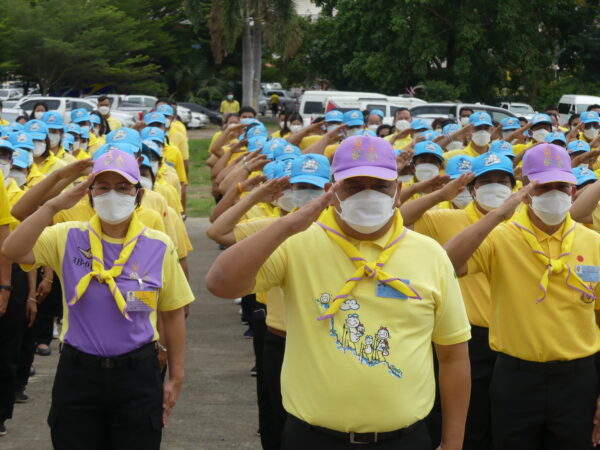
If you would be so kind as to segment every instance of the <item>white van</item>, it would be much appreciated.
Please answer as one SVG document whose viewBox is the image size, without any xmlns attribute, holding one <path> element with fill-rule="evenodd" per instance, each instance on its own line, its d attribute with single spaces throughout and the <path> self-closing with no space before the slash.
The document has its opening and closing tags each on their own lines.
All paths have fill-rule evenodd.
<svg viewBox="0 0 600 450">
<path fill-rule="evenodd" d="M 567 122 L 571 114 L 580 114 L 586 111 L 589 105 L 600 104 L 600 97 L 596 96 L 582 95 L 562 95 L 559 101 L 558 110 L 559 108 L 560 119 L 561 123 Z"/>
<path fill-rule="evenodd" d="M 300 101 L 300 107 L 299 112 L 303 117 L 303 118 L 312 120 L 317 117 L 322 116 L 326 113 L 326 107 L 328 99 L 333 97 L 337 98 L 346 97 L 356 99 L 356 101 L 363 99 L 368 100 L 374 100 L 379 99 L 386 100 L 387 96 L 376 93 L 368 93 L 364 92 L 317 90 L 319 91 L 306 91 L 304 92 Z"/>
</svg>

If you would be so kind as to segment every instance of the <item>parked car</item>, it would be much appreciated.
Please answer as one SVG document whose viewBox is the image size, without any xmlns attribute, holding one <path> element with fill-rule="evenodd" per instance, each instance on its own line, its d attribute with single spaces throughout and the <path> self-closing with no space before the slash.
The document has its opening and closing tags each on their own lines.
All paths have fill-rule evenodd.
<svg viewBox="0 0 600 450">
<path fill-rule="evenodd" d="M 22 111 L 20 109 L 10 108 L 3 107 L 0 116 L 0 118 L 9 122 L 12 122 L 16 120 L 16 118 L 22 115 Z"/>
<path fill-rule="evenodd" d="M 131 103 L 138 103 L 150 108 L 153 108 L 157 100 L 157 97 L 144 95 L 126 95 L 123 100 L 124 102 Z"/>
<path fill-rule="evenodd" d="M 298 111 L 298 102 L 296 98 L 291 96 L 288 91 L 282 90 L 269 90 L 264 93 L 265 97 L 266 95 L 268 105 L 267 109 L 271 109 L 271 96 L 274 94 L 278 95 L 279 99 L 279 111 L 282 112 L 290 113 Z"/>
<path fill-rule="evenodd" d="M 579 114 L 586 111 L 589 106 L 595 104 L 600 104 L 600 97 L 585 95 L 562 95 L 559 101 L 558 110 L 559 108 L 560 119 L 561 123 L 567 122 L 571 114 L 575 113 Z"/>
<path fill-rule="evenodd" d="M 6 88 L 8 89 L 0 89 L 0 101 L 15 100 L 17 100 L 23 97 L 22 90 L 20 89 Z"/>
<path fill-rule="evenodd" d="M 461 109 L 466 108 L 472 109 L 475 112 L 480 111 L 484 111 L 491 115 L 493 121 L 498 122 L 507 117 L 517 117 L 515 114 L 506 109 L 478 103 L 474 104 L 456 103 L 427 103 L 425 104 L 416 106 L 410 109 L 413 118 L 421 118 L 426 120 L 430 123 L 437 118 L 441 118 L 452 119 L 458 122 Z"/>
<path fill-rule="evenodd" d="M 528 104 L 524 103 L 508 102 L 502 102 L 499 106 L 512 112 L 520 117 L 524 117 L 529 120 L 531 119 L 536 112 L 533 107 Z"/>
<path fill-rule="evenodd" d="M 212 110 L 202 105 L 196 103 L 188 102 L 180 102 L 176 104 L 179 106 L 183 106 L 189 109 L 193 112 L 200 113 L 206 115 L 211 122 L 221 126 L 222 120 L 220 113 Z"/>
<path fill-rule="evenodd" d="M 200 128 L 204 127 L 210 123 L 209 117 L 204 114 L 192 111 L 191 112 L 191 119 L 189 123 L 188 122 L 187 127 L 191 129 L 196 128 Z"/>
<path fill-rule="evenodd" d="M 129 102 L 125 100 L 126 95 L 112 94 L 105 95 L 111 100 L 111 114 L 122 122 L 124 126 L 132 126 L 130 125 L 126 125 L 120 117 L 127 117 L 131 116 L 133 121 L 132 124 L 138 120 L 142 120 L 144 114 L 150 111 L 153 107 L 149 107 L 142 103 Z M 85 99 L 93 101 L 97 105 L 97 99 L 100 95 L 86 96 Z M 125 121 L 129 123 L 129 119 Z"/>
</svg>

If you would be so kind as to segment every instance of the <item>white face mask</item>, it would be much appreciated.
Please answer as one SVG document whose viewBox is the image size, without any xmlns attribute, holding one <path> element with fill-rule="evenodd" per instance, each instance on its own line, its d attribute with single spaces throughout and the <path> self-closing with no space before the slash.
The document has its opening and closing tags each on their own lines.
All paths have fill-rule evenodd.
<svg viewBox="0 0 600 450">
<path fill-rule="evenodd" d="M 378 125 L 368 125 L 368 129 L 374 132 L 376 132 L 376 131 L 378 127 Z"/>
<path fill-rule="evenodd" d="M 395 210 L 394 205 L 395 198 L 381 192 L 373 190 L 365 190 L 353 195 L 342 201 L 338 199 L 341 211 L 338 211 L 339 216 L 352 228 L 360 233 L 369 234 L 376 232 L 384 226 L 393 215 Z"/>
<path fill-rule="evenodd" d="M 301 189 L 299 190 L 293 191 L 294 202 L 296 207 L 301 207 L 313 200 L 319 197 L 324 193 L 324 189 Z"/>
<path fill-rule="evenodd" d="M 408 129 L 410 126 L 410 122 L 406 120 L 402 119 L 395 122 L 395 126 L 396 130 L 401 131 Z"/>
<path fill-rule="evenodd" d="M 291 189 L 287 189 L 283 191 L 283 195 L 274 202 L 282 209 L 288 212 L 294 209 L 295 205 L 295 199 L 293 191 Z"/>
<path fill-rule="evenodd" d="M 37 120 L 41 120 L 44 113 L 45 112 L 40 111 L 36 111 L 34 114 L 35 119 Z"/>
<path fill-rule="evenodd" d="M 413 180 L 413 175 L 411 174 L 406 174 L 404 175 L 400 175 L 398 176 L 398 180 L 403 183 L 408 183 Z"/>
<path fill-rule="evenodd" d="M 110 192 L 94 197 L 93 198 L 93 206 L 95 211 L 101 220 L 109 224 L 118 224 L 128 219 L 134 211 L 135 207 L 136 196 L 118 193 L 112 189 Z"/>
<path fill-rule="evenodd" d="M 532 137 L 535 141 L 539 143 L 544 142 L 546 137 L 549 133 L 546 129 L 539 129 L 532 132 Z"/>
<path fill-rule="evenodd" d="M 72 146 L 71 151 L 73 152 L 79 149 L 80 147 L 80 143 L 79 141 L 75 141 Z"/>
<path fill-rule="evenodd" d="M 331 125 L 328 125 L 327 127 L 327 131 L 329 132 L 336 128 L 340 126 L 342 124 L 335 124 Z"/>
<path fill-rule="evenodd" d="M 585 129 L 583 133 L 585 137 L 589 140 L 592 140 L 598 136 L 599 130 L 600 129 L 595 128 L 591 128 L 589 129 Z"/>
<path fill-rule="evenodd" d="M 3 177 L 5 181 L 8 180 L 11 166 L 11 164 L 10 162 L 6 162 L 6 164 L 4 164 L 0 163 L 0 169 L 2 173 Z"/>
<path fill-rule="evenodd" d="M 279 128 L 282 129 L 285 127 L 285 121 L 280 121 L 279 124 Z"/>
<path fill-rule="evenodd" d="M 457 195 L 452 201 L 453 204 L 458 208 L 462 209 L 466 207 L 472 200 L 472 197 L 468 189 L 465 188 L 462 192 Z"/>
<path fill-rule="evenodd" d="M 480 130 L 473 133 L 471 139 L 476 145 L 480 146 L 484 146 L 488 144 L 489 144 L 491 137 L 491 133 L 488 131 L 484 130 Z"/>
<path fill-rule="evenodd" d="M 564 220 L 572 205 L 572 199 L 570 195 L 564 192 L 557 190 L 552 190 L 538 196 L 531 197 L 532 201 L 531 207 L 536 216 L 546 224 L 550 226 L 558 225 Z"/>
<path fill-rule="evenodd" d="M 99 136 L 100 132 L 100 126 L 95 126 L 92 131 L 95 136 Z"/>
<path fill-rule="evenodd" d="M 34 141 L 34 143 L 33 156 L 38 157 L 40 157 L 46 150 L 46 142 L 44 141 Z"/>
<path fill-rule="evenodd" d="M 26 174 L 18 170 L 14 169 L 11 169 L 9 173 L 9 177 L 15 180 L 16 184 L 20 187 L 25 184 L 27 178 Z"/>
<path fill-rule="evenodd" d="M 359 128 L 350 128 L 346 130 L 346 136 L 349 137 L 354 136 L 361 132 L 361 129 Z"/>
<path fill-rule="evenodd" d="M 151 191 L 153 187 L 152 185 L 152 181 L 150 178 L 146 177 L 141 177 L 140 179 L 140 183 L 142 187 L 146 190 L 150 190 Z"/>
<path fill-rule="evenodd" d="M 165 128 L 169 128 L 172 122 L 172 120 L 168 118 L 166 118 L 165 123 Z"/>
<path fill-rule="evenodd" d="M 438 175 L 440 170 L 438 166 L 434 164 L 428 163 L 422 163 L 415 166 L 415 176 L 418 181 L 425 181 L 433 178 Z"/>
<path fill-rule="evenodd" d="M 450 151 L 451 150 L 461 149 L 464 148 L 464 144 L 460 141 L 452 141 L 446 146 L 446 150 Z"/>
<path fill-rule="evenodd" d="M 292 125 L 290 126 L 290 130 L 292 133 L 296 133 L 302 130 L 303 126 L 301 125 Z"/>
<path fill-rule="evenodd" d="M 159 170 L 159 162 L 157 161 L 151 161 L 151 169 L 154 175 L 156 176 Z"/>
<path fill-rule="evenodd" d="M 54 148 L 59 145 L 61 139 L 61 135 L 60 134 L 52 133 L 50 134 L 49 135 L 50 147 L 53 148 Z"/>
<path fill-rule="evenodd" d="M 511 188 L 505 185 L 498 183 L 490 183 L 481 186 L 475 190 L 475 199 L 477 202 L 484 210 L 489 211 L 498 207 L 503 204 L 512 192 Z"/>
<path fill-rule="evenodd" d="M 86 149 L 87 151 L 88 146 L 88 142 L 83 142 L 81 143 L 80 143 L 79 147 L 80 149 L 85 151 Z"/>
<path fill-rule="evenodd" d="M 460 123 L 463 127 L 467 125 L 469 120 L 469 117 L 461 117 L 460 119 Z"/>
<path fill-rule="evenodd" d="M 105 116 L 109 114 L 110 110 L 110 107 L 108 106 L 100 106 L 98 109 L 101 115 Z"/>
</svg>

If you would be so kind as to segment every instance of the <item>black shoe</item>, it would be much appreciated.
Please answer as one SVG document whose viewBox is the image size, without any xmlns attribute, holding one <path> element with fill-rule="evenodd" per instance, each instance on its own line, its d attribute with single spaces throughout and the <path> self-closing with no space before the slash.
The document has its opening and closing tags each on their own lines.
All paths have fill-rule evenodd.
<svg viewBox="0 0 600 450">
<path fill-rule="evenodd" d="M 250 374 L 252 377 L 256 377 L 257 375 L 257 371 L 256 366 L 252 366 L 254 367 L 250 369 Z"/>
<path fill-rule="evenodd" d="M 35 376 L 36 372 L 35 368 L 33 367 L 35 366 L 31 366 L 30 368 L 29 375 L 30 377 Z"/>
<path fill-rule="evenodd" d="M 243 337 L 246 339 L 252 339 L 253 337 L 253 332 L 250 328 L 243 333 Z"/>
<path fill-rule="evenodd" d="M 37 354 L 41 356 L 47 356 L 51 355 L 51 351 L 50 347 L 48 347 L 44 349 L 37 346 L 35 352 Z"/>
<path fill-rule="evenodd" d="M 4 421 L 0 421 L 0 436 L 5 436 L 7 434 L 7 430 L 4 424 Z"/>
<path fill-rule="evenodd" d="M 21 404 L 26 403 L 29 399 L 28 395 L 26 394 L 24 390 L 20 390 L 22 391 L 17 391 L 15 394 L 15 403 L 19 403 Z"/>
</svg>

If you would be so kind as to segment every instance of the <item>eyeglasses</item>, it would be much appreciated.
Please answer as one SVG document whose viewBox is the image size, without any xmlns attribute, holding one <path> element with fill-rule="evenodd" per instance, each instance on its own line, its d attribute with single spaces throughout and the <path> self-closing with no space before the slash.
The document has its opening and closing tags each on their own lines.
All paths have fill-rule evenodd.
<svg viewBox="0 0 600 450">
<path fill-rule="evenodd" d="M 120 194 L 133 195 L 137 191 L 137 187 L 134 185 L 129 183 L 123 182 L 124 183 L 119 183 L 113 186 L 107 183 L 94 183 L 90 188 L 91 191 L 99 195 L 105 194 L 112 190 L 113 190 Z"/>
<path fill-rule="evenodd" d="M 584 129 L 596 129 L 600 128 L 600 124 L 593 122 L 591 123 L 587 123 L 584 125 Z"/>
</svg>

